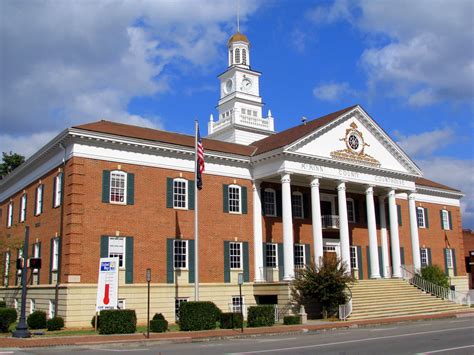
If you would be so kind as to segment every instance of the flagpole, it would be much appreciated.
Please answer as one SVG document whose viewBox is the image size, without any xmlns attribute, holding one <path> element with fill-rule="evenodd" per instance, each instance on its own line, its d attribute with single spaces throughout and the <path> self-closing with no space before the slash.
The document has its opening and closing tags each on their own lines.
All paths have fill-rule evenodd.
<svg viewBox="0 0 474 355">
<path fill-rule="evenodd" d="M 198 228 L 198 185 L 197 187 L 198 181 L 198 168 L 199 170 L 198 163 L 198 121 L 196 118 L 195 123 L 195 165 L 194 163 L 195 169 L 195 187 L 194 191 L 195 195 L 195 231 L 194 229 L 195 234 L 194 239 L 195 237 L 195 267 L 194 265 L 195 271 L 195 301 L 199 301 L 199 248 L 198 235 L 199 237 Z"/>
</svg>

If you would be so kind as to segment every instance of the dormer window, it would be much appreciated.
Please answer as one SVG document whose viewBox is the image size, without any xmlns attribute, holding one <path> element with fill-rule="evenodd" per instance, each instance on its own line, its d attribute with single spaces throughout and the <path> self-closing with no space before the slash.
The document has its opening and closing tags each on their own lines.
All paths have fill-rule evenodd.
<svg viewBox="0 0 474 355">
<path fill-rule="evenodd" d="M 236 49 L 235 50 L 235 62 L 236 64 L 240 63 L 240 49 L 238 48 Z"/>
</svg>

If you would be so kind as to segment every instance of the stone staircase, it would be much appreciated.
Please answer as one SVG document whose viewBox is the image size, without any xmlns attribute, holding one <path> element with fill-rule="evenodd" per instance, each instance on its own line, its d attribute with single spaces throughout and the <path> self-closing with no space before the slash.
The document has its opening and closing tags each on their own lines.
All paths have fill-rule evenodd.
<svg viewBox="0 0 474 355">
<path fill-rule="evenodd" d="M 347 319 L 352 320 L 395 317 L 426 314 L 434 314 L 446 312 L 458 312 L 469 311 L 468 307 L 459 305 L 449 301 L 440 299 L 425 293 L 402 279 L 381 279 L 379 280 L 359 280 L 351 287 L 353 304 L 353 310 L 351 316 Z"/>
</svg>

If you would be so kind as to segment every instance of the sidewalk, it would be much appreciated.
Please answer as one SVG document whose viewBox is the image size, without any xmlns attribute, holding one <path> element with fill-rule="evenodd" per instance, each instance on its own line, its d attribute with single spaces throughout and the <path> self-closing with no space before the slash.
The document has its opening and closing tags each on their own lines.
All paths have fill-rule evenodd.
<svg viewBox="0 0 474 355">
<path fill-rule="evenodd" d="M 284 334 L 329 329 L 346 328 L 411 321 L 459 317 L 474 317 L 474 309 L 471 311 L 446 313 L 430 315 L 407 316 L 402 317 L 340 322 L 309 321 L 308 324 L 287 326 L 281 325 L 277 325 L 273 327 L 249 328 L 245 328 L 243 333 L 238 329 L 221 329 L 205 331 L 185 332 L 150 333 L 150 337 L 148 340 L 143 334 L 111 335 L 95 335 L 46 337 L 36 336 L 27 339 L 7 338 L 0 338 L 0 349 L 11 348 L 22 348 L 79 345 L 85 346 L 112 343 L 147 342 L 176 342 L 178 343 L 200 341 L 212 339 L 243 337 L 276 334 Z"/>
</svg>

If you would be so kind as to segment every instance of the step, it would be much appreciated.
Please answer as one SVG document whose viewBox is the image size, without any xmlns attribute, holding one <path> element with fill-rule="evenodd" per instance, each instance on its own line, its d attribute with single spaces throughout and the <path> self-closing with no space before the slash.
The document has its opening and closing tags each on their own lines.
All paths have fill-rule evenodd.
<svg viewBox="0 0 474 355">
<path fill-rule="evenodd" d="M 376 305 L 372 306 L 360 307 L 353 307 L 353 312 L 361 313 L 364 312 L 374 312 L 389 310 L 394 310 L 398 309 L 398 310 L 421 309 L 431 309 L 435 310 L 441 308 L 463 308 L 463 307 L 455 304 L 435 303 L 423 304 L 417 303 L 412 304 L 396 305 L 385 305 L 382 307 L 377 307 Z"/>
<path fill-rule="evenodd" d="M 397 306 L 391 307 L 387 307 L 382 309 L 370 310 L 371 309 L 365 310 L 359 310 L 353 309 L 353 313 L 358 315 L 365 314 L 369 315 L 374 314 L 379 314 L 389 312 L 415 312 L 423 310 L 430 311 L 436 311 L 448 309 L 453 310 L 457 309 L 461 310 L 470 308 L 465 307 L 454 304 L 455 305 L 437 305 L 436 307 L 430 306 L 417 306 L 395 307 Z"/>
<path fill-rule="evenodd" d="M 436 299 L 432 298 L 434 299 L 406 300 L 402 300 L 395 303 L 387 302 L 373 303 L 367 303 L 353 302 L 353 308 L 356 309 L 365 308 L 367 307 L 372 308 L 390 306 L 388 305 L 395 304 L 399 306 L 400 306 L 416 304 L 421 305 L 431 305 L 448 304 L 452 304 L 447 301 Z"/>
<path fill-rule="evenodd" d="M 365 319 L 384 318 L 388 318 L 408 316 L 415 315 L 429 315 L 434 314 L 453 313 L 460 313 L 465 312 L 469 309 L 462 309 L 458 310 L 438 310 L 428 311 L 420 310 L 422 311 L 399 312 L 394 312 L 382 314 L 361 315 L 353 314 L 349 316 L 348 320 L 361 320 Z"/>
</svg>

